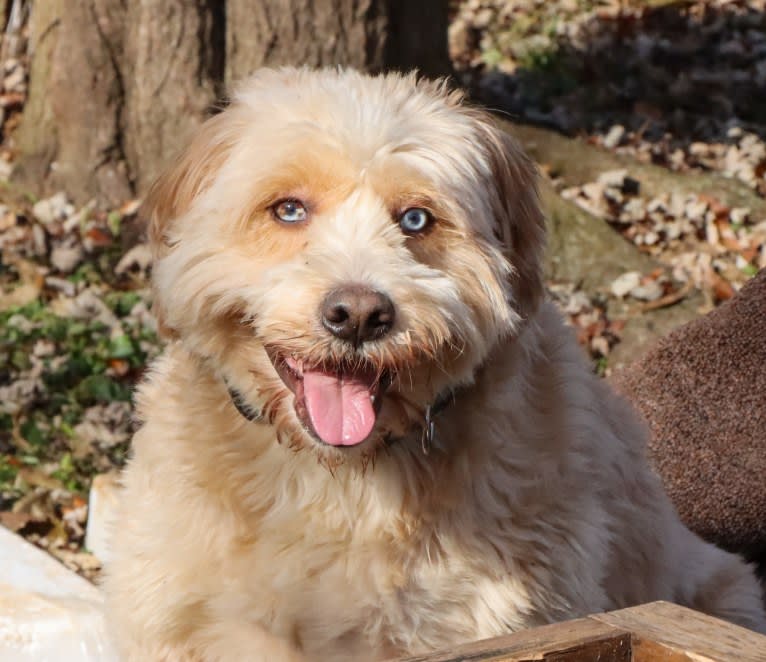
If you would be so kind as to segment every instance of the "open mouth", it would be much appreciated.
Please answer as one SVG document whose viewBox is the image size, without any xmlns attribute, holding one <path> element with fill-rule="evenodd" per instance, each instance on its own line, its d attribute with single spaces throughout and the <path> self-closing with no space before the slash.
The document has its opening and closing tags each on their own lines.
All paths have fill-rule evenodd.
<svg viewBox="0 0 766 662">
<path fill-rule="evenodd" d="M 282 381 L 294 394 L 294 408 L 301 422 L 307 431 L 320 441 L 331 446 L 355 446 L 365 442 L 374 428 L 384 392 L 390 381 L 387 373 L 376 370 L 369 365 L 358 367 L 347 364 L 327 364 L 308 366 L 302 360 L 270 350 L 266 350 Z"/>
</svg>

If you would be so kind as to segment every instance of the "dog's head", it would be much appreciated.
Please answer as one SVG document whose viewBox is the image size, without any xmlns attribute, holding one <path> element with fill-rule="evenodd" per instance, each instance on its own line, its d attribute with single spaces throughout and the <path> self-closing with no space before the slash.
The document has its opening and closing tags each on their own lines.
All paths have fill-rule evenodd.
<svg viewBox="0 0 766 662">
<path fill-rule="evenodd" d="M 208 121 L 174 166 L 157 182 L 146 201 L 155 258 L 154 275 L 156 305 L 161 327 L 220 372 L 245 407 L 262 412 L 286 442 L 298 447 L 312 446 L 324 458 L 369 457 L 379 445 L 421 429 L 425 410 L 451 389 L 470 382 L 497 343 L 518 332 L 523 319 L 535 310 L 542 293 L 540 260 L 544 225 L 537 199 L 534 168 L 512 139 L 495 127 L 487 114 L 463 105 L 461 95 L 442 84 L 399 75 L 369 77 L 351 71 L 262 70 L 242 86 L 230 107 Z"/>
</svg>

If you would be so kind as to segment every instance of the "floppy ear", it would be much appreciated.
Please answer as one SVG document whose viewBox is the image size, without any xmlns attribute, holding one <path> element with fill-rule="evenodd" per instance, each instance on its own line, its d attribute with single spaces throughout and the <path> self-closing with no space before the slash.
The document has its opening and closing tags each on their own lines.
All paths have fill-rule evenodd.
<svg viewBox="0 0 766 662">
<path fill-rule="evenodd" d="M 517 141 L 499 127 L 488 113 L 480 113 L 478 122 L 480 139 L 489 159 L 493 183 L 493 187 L 489 192 L 496 224 L 495 228 L 496 236 L 501 240 L 504 252 L 513 269 L 510 279 L 512 291 L 519 310 L 524 316 L 528 316 L 535 311 L 544 294 L 542 258 L 545 242 L 545 222 L 540 203 L 537 184 L 538 174 L 536 166 L 523 151 Z"/>
<path fill-rule="evenodd" d="M 139 214 L 146 226 L 153 259 L 155 263 L 168 253 L 172 246 L 169 240 L 169 231 L 173 224 L 190 209 L 194 200 L 211 185 L 218 171 L 224 163 L 237 139 L 238 128 L 230 109 L 207 120 L 201 127 L 189 146 L 177 157 L 175 161 L 152 185 L 141 207 Z M 167 338 L 175 337 L 175 332 L 164 324 L 160 296 L 155 296 L 154 312 L 160 333 Z"/>
<path fill-rule="evenodd" d="M 216 174 L 225 161 L 236 140 L 235 124 L 232 120 L 231 111 L 225 111 L 205 121 L 190 144 L 152 185 L 141 207 L 140 215 L 147 224 L 147 234 L 155 260 L 165 254 L 169 248 L 168 232 L 173 222 L 189 210 L 194 199 L 211 184 Z"/>
</svg>

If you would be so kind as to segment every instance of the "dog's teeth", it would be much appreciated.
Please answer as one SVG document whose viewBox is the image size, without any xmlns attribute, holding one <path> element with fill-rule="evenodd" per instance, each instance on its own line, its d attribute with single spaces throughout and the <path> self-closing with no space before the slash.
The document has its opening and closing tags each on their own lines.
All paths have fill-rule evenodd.
<svg viewBox="0 0 766 662">
<path fill-rule="evenodd" d="M 374 394 L 370 396 L 371 402 L 373 404 L 375 403 L 376 397 Z"/>
</svg>

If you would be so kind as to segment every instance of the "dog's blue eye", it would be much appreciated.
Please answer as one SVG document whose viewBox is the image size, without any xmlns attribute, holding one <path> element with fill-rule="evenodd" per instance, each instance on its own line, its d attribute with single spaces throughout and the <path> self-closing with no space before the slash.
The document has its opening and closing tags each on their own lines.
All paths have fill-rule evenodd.
<svg viewBox="0 0 766 662">
<path fill-rule="evenodd" d="M 306 208 L 303 203 L 298 200 L 289 199 L 278 202 L 272 207 L 272 211 L 279 220 L 286 223 L 299 223 L 306 220 L 308 214 Z"/>
<path fill-rule="evenodd" d="M 399 224 L 401 228 L 405 233 L 412 234 L 420 233 L 429 226 L 433 219 L 431 213 L 425 209 L 421 208 L 409 208 L 402 213 L 399 218 Z"/>
</svg>

